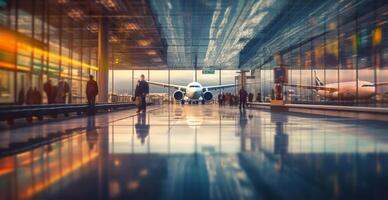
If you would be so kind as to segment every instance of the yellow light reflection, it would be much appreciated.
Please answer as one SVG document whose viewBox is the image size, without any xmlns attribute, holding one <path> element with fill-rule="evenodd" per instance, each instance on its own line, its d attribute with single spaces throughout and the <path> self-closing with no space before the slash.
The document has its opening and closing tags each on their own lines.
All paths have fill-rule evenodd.
<svg viewBox="0 0 388 200">
<path fill-rule="evenodd" d="M 148 46 L 152 43 L 151 42 L 150 40 L 139 40 L 137 41 L 138 45 L 145 47 L 143 46 Z"/>
<path fill-rule="evenodd" d="M 54 61 L 58 62 L 60 61 L 64 64 L 70 64 L 75 67 L 80 67 L 78 68 L 84 67 L 89 68 L 94 70 L 98 70 L 98 67 L 72 59 L 68 57 L 59 55 L 55 53 L 46 51 L 42 49 L 20 41 L 15 34 L 7 32 L 9 31 L 0 30 L 0 50 L 4 58 L 1 58 L 0 66 L 6 68 L 15 69 L 15 61 L 14 59 L 16 55 L 15 54 L 19 52 L 24 55 L 30 55 L 34 52 L 34 57 L 45 57 L 50 59 L 50 61 Z"/>
<path fill-rule="evenodd" d="M 39 182 L 34 185 L 29 187 L 24 191 L 21 193 L 20 197 L 24 199 L 33 197 L 35 194 L 40 192 L 46 188 L 60 180 L 64 177 L 77 170 L 87 163 L 88 163 L 98 157 L 98 153 L 97 152 L 93 152 L 90 156 L 82 160 L 80 160 L 76 162 L 72 165 L 65 168 L 64 168 L 62 172 L 54 175 L 52 176 L 47 180 L 43 180 Z"/>
<path fill-rule="evenodd" d="M 51 61 L 52 60 L 57 61 L 61 60 L 63 64 L 71 64 L 75 67 L 86 67 L 94 70 L 98 70 L 99 69 L 95 66 L 91 65 L 63 56 L 53 53 L 37 48 L 31 46 L 27 44 L 18 42 L 18 48 L 19 48 L 25 51 L 32 52 L 33 50 L 34 54 L 34 55 L 38 56 L 49 57 Z"/>
</svg>

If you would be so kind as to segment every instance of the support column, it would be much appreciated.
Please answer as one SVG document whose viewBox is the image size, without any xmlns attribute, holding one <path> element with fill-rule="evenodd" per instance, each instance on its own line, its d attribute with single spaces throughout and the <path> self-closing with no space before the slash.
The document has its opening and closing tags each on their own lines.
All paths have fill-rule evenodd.
<svg viewBox="0 0 388 200">
<path fill-rule="evenodd" d="M 246 71 L 242 70 L 241 69 L 240 76 L 240 85 L 241 87 L 239 88 L 245 88 L 246 90 Z"/>
<path fill-rule="evenodd" d="M 109 58 L 108 52 L 109 44 L 109 23 L 108 18 L 101 17 L 99 22 L 98 43 L 98 69 L 99 67 L 98 74 L 98 80 L 97 78 L 99 89 L 98 102 L 100 103 L 104 103 L 108 102 L 108 90 L 109 68 L 108 62 Z"/>
</svg>

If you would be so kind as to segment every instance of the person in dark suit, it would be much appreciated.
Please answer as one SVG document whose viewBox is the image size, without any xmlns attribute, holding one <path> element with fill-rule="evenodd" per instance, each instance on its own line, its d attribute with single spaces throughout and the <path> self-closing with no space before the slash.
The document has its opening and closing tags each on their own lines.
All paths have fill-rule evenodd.
<svg viewBox="0 0 388 200">
<path fill-rule="evenodd" d="M 89 107 L 89 114 L 94 114 L 94 109 L 96 102 L 96 97 L 98 94 L 98 85 L 96 81 L 95 81 L 93 76 L 91 74 L 89 77 L 89 81 L 87 83 L 86 90 L 86 94 Z"/>
<path fill-rule="evenodd" d="M 144 75 L 142 74 L 140 77 L 140 79 L 137 84 L 136 87 L 135 91 L 135 95 L 138 100 L 138 108 L 137 113 L 141 112 L 145 112 L 146 110 L 146 96 L 149 92 L 149 86 L 145 79 Z"/>
<path fill-rule="evenodd" d="M 247 98 L 248 94 L 246 90 L 242 87 L 239 92 L 239 98 L 240 96 L 239 101 L 240 99 L 239 104 L 239 105 L 240 110 L 242 106 L 244 110 L 245 109 L 247 101 Z"/>
</svg>

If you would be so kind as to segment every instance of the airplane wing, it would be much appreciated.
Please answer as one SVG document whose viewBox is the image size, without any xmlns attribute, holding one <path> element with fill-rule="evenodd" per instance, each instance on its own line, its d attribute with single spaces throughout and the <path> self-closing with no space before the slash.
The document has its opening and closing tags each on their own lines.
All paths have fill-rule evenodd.
<svg viewBox="0 0 388 200">
<path fill-rule="evenodd" d="M 297 84 L 285 84 L 285 86 L 295 87 L 300 88 L 309 89 L 324 90 L 331 91 L 329 92 L 337 91 L 338 89 L 334 87 L 320 86 L 305 85 Z"/>
<path fill-rule="evenodd" d="M 158 82 L 152 81 L 148 81 L 149 84 L 154 85 L 165 87 L 170 87 L 178 90 L 181 89 L 186 89 L 186 86 L 177 85 L 173 84 L 170 84 Z"/>
<path fill-rule="evenodd" d="M 388 85 L 388 82 L 381 82 L 377 83 L 373 84 L 374 83 L 370 84 L 364 84 L 360 87 L 368 87 L 383 86 Z"/>
<path fill-rule="evenodd" d="M 206 87 L 205 85 L 204 88 L 207 88 L 209 90 L 215 90 L 228 88 L 233 87 L 237 87 L 241 85 L 242 84 L 227 84 L 223 85 L 209 86 Z M 251 82 L 245 84 L 247 85 L 255 84 L 260 83 L 262 82 L 259 81 L 255 81 L 257 82 Z"/>
<path fill-rule="evenodd" d="M 235 84 L 227 84 L 223 85 L 209 86 L 204 86 L 204 88 L 207 88 L 209 90 L 215 90 L 228 88 L 238 86 Z"/>
</svg>

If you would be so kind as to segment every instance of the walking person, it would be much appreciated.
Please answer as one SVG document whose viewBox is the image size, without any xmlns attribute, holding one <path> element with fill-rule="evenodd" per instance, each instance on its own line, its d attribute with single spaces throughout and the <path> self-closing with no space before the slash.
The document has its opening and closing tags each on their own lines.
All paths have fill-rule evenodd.
<svg viewBox="0 0 388 200">
<path fill-rule="evenodd" d="M 221 92 L 218 96 L 218 102 L 219 106 L 222 106 L 223 102 L 223 95 Z"/>
<path fill-rule="evenodd" d="M 43 87 L 45 94 L 46 92 L 47 102 L 48 104 L 52 104 L 53 102 L 53 88 L 52 81 L 50 79 L 45 83 L 44 83 Z"/>
<path fill-rule="evenodd" d="M 145 112 L 146 110 L 146 96 L 149 92 L 149 86 L 145 79 L 144 75 L 142 74 L 140 77 L 140 79 L 137 84 L 136 87 L 135 92 L 135 96 L 138 100 L 138 108 L 137 113 L 142 112 L 142 111 Z"/>
<path fill-rule="evenodd" d="M 98 85 L 96 81 L 94 79 L 93 75 L 91 75 L 89 76 L 89 80 L 87 83 L 86 89 L 86 93 L 89 109 L 89 114 L 95 114 L 95 109 L 94 109 L 96 102 L 96 97 L 98 94 Z"/>
<path fill-rule="evenodd" d="M 240 96 L 239 101 L 240 99 L 239 104 L 239 108 L 240 110 L 243 106 L 243 109 L 245 109 L 247 101 L 247 98 L 248 94 L 246 90 L 242 87 L 239 92 L 239 98 Z"/>
</svg>

